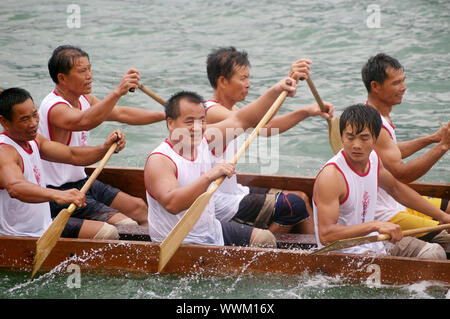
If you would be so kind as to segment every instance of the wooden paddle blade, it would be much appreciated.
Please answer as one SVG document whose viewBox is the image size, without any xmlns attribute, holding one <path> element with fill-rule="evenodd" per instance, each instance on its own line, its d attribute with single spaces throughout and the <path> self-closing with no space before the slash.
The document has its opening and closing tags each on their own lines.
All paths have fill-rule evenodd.
<svg viewBox="0 0 450 319">
<path fill-rule="evenodd" d="M 382 235 L 374 235 L 372 236 L 368 236 L 356 237 L 348 239 L 340 240 L 336 241 L 331 244 L 326 246 L 311 253 L 309 254 L 311 255 L 315 255 L 331 251 L 342 249 L 365 244 L 378 241 L 381 240 L 386 240 L 379 237 Z M 387 239 L 390 237 L 386 238 Z"/>
<path fill-rule="evenodd" d="M 327 120 L 328 124 L 329 134 L 329 142 L 333 152 L 335 155 L 343 146 L 341 139 L 339 125 L 339 118 L 334 116 L 331 120 Z M 309 86 L 312 93 L 322 112 L 324 112 L 325 107 L 321 98 L 310 76 L 306 81 Z"/>
<path fill-rule="evenodd" d="M 196 223 L 200 217 L 207 205 L 215 190 L 210 189 L 198 197 L 188 210 L 178 222 L 168 235 L 160 245 L 160 250 L 158 266 L 158 272 L 162 272 L 162 271 L 168 262 L 181 244 L 184 239 Z"/>
<path fill-rule="evenodd" d="M 61 235 L 69 218 L 74 210 L 76 206 L 72 203 L 67 209 L 63 209 L 56 217 L 36 244 L 36 255 L 34 256 L 32 273 L 31 274 L 31 278 L 33 278 L 35 274 L 40 268 L 42 264 L 50 253 L 54 246 L 55 246 Z"/>
<path fill-rule="evenodd" d="M 333 117 L 329 122 L 328 120 L 329 132 L 329 139 L 330 145 L 334 154 L 338 154 L 336 153 L 343 148 L 343 145 L 340 132 L 340 119 L 337 117 Z"/>
</svg>

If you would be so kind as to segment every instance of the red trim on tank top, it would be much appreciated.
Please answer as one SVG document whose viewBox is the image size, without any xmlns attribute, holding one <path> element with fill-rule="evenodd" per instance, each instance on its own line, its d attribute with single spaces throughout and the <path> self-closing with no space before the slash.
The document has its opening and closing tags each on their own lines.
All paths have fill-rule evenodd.
<svg viewBox="0 0 450 319">
<path fill-rule="evenodd" d="M 369 161 L 369 166 L 366 173 L 361 174 L 354 169 L 351 165 L 346 156 L 344 151 L 342 149 L 341 151 L 342 155 L 343 155 L 346 162 L 350 169 L 356 174 L 361 177 L 364 177 L 368 175 L 370 171 L 371 167 L 370 160 Z"/>
<path fill-rule="evenodd" d="M 197 159 L 198 155 L 198 151 L 196 147 L 195 149 L 195 153 L 193 158 L 188 158 L 180 154 L 176 151 L 175 150 L 173 146 L 168 140 L 166 137 L 165 141 L 171 148 L 175 153 L 184 159 L 189 161 L 193 162 Z"/>
</svg>

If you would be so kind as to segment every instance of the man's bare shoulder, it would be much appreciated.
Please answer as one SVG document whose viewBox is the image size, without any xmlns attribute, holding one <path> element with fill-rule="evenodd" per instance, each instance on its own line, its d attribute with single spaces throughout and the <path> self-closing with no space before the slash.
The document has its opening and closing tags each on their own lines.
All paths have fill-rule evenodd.
<svg viewBox="0 0 450 319">
<path fill-rule="evenodd" d="M 346 185 L 345 178 L 341 170 L 335 165 L 335 164 L 331 163 L 324 166 L 317 176 L 315 182 L 315 187 L 322 189 L 325 191 L 333 191 L 333 192 L 337 190 L 346 189 Z"/>
<path fill-rule="evenodd" d="M 152 175 L 159 175 L 164 174 L 162 175 L 177 173 L 177 167 L 174 161 L 167 155 L 159 152 L 156 152 L 149 155 L 145 166 L 147 171 Z"/>
<path fill-rule="evenodd" d="M 2 155 L 0 158 L 0 160 L 8 159 L 12 156 L 18 155 L 18 153 L 16 149 L 11 145 L 4 143 L 0 143 L 0 151 Z"/>
</svg>

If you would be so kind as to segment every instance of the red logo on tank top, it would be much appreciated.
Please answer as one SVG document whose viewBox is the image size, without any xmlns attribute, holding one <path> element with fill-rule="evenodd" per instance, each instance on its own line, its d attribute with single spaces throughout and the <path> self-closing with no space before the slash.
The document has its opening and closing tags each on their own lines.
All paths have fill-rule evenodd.
<svg viewBox="0 0 450 319">
<path fill-rule="evenodd" d="M 362 218 L 362 222 L 365 222 L 365 218 L 367 213 L 367 209 L 369 205 L 370 201 L 370 199 L 369 195 L 367 191 L 365 191 L 363 195 L 363 201 L 362 203 L 363 207 Z"/>
<path fill-rule="evenodd" d="M 81 141 L 83 146 L 86 146 L 87 144 L 87 140 L 88 138 L 86 132 L 82 131 L 81 134 Z"/>
<path fill-rule="evenodd" d="M 33 168 L 33 172 L 36 180 L 39 185 L 40 185 L 40 172 L 36 165 L 34 165 Z"/>
</svg>

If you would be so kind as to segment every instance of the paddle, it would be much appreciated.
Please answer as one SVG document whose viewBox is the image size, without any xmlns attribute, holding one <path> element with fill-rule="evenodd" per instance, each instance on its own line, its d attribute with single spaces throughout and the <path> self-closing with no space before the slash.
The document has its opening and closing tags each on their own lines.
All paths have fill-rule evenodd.
<svg viewBox="0 0 450 319">
<path fill-rule="evenodd" d="M 140 84 L 139 89 L 152 98 L 159 103 L 164 107 L 165 107 L 166 101 L 160 97 L 155 93 L 146 87 L 142 84 Z"/>
<path fill-rule="evenodd" d="M 339 118 L 334 116 L 331 120 L 327 118 L 329 133 L 329 142 L 334 154 L 336 154 L 339 150 L 343 148 L 340 132 L 339 125 Z M 323 113 L 324 109 L 324 105 L 322 99 L 321 99 L 313 82 L 312 81 L 311 77 L 308 77 L 307 82 L 314 97 L 320 108 Z"/>
<path fill-rule="evenodd" d="M 212 196 L 224 180 L 225 176 L 222 176 L 214 181 L 213 185 L 204 193 L 198 197 L 160 245 L 160 251 L 158 268 L 158 272 L 161 272 L 178 248 L 184 239 L 198 220 Z M 288 93 L 287 91 L 283 91 L 264 116 L 248 138 L 235 155 L 233 159 L 233 163 L 236 164 L 238 160 L 245 151 L 253 140 L 259 133 L 261 127 L 265 126 L 279 108 L 286 98 Z"/>
<path fill-rule="evenodd" d="M 70 216 L 76 208 L 75 204 L 71 203 L 68 208 L 62 209 L 45 232 L 36 243 L 36 253 L 33 262 L 33 267 L 31 277 L 32 278 L 39 269 L 57 242 Z M 113 143 L 97 167 L 80 190 L 84 195 L 92 185 L 102 170 L 117 147 L 117 143 Z"/>
<path fill-rule="evenodd" d="M 339 240 L 333 243 L 315 251 L 309 254 L 314 255 L 327 252 L 351 247 L 368 243 L 387 240 L 391 238 L 389 234 L 381 234 L 379 235 L 365 236 Z M 403 231 L 403 236 L 408 236 L 431 232 L 450 228 L 450 224 L 445 224 L 441 225 L 436 226 L 419 228 Z"/>
</svg>

